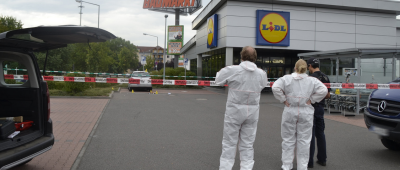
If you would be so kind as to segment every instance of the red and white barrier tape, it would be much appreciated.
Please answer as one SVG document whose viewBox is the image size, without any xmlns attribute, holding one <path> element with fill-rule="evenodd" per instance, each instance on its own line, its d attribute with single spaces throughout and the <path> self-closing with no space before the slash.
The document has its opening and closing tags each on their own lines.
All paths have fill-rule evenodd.
<svg viewBox="0 0 400 170">
<path fill-rule="evenodd" d="M 75 77 L 53 76 L 43 76 L 44 81 L 57 81 L 80 82 L 84 82 L 107 83 L 119 83 L 142 84 L 166 85 L 178 85 L 201 86 L 216 86 L 215 81 L 201 80 L 173 80 L 151 79 L 142 80 L 138 79 L 118 78 L 107 78 L 85 77 Z M 400 89 L 400 84 L 376 84 L 354 83 L 324 83 L 328 88 L 351 89 Z M 29 76 L 25 75 L 5 75 L 5 79 L 14 79 L 27 80 Z M 273 82 L 269 82 L 266 87 L 272 87 Z"/>
</svg>

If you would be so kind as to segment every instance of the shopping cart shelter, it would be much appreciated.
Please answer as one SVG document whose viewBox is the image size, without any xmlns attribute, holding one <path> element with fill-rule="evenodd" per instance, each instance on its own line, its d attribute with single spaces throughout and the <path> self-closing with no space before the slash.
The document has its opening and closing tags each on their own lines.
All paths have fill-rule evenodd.
<svg viewBox="0 0 400 170">
<path fill-rule="evenodd" d="M 330 72 L 335 74 L 328 74 L 331 82 L 336 83 L 358 83 L 367 84 L 379 83 L 381 84 L 389 82 L 396 79 L 399 75 L 398 64 L 400 49 L 394 48 L 354 48 L 350 49 L 334 50 L 320 52 L 302 53 L 297 56 L 304 59 L 314 58 L 321 61 L 325 61 L 331 64 L 326 64 L 320 67 L 323 70 L 330 70 Z M 369 96 L 373 89 L 340 89 L 333 88 L 334 92 L 338 89 L 338 93 L 332 93 L 333 96 L 326 102 L 329 110 L 331 105 L 340 110 L 344 115 L 347 109 L 355 112 L 360 111 L 366 108 L 369 98 Z M 344 76 L 340 75 L 340 60 L 351 60 L 355 61 L 355 68 L 344 68 L 342 72 Z M 342 79 L 346 76 L 346 78 L 352 77 L 351 81 Z M 383 60 L 384 62 L 383 68 L 378 68 L 383 65 L 379 62 Z"/>
</svg>

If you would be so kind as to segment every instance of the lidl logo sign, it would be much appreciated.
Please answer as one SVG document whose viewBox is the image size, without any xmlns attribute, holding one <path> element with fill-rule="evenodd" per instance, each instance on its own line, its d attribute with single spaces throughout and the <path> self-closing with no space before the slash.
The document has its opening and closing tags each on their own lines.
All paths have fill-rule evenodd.
<svg viewBox="0 0 400 170">
<path fill-rule="evenodd" d="M 265 10 L 257 10 L 256 13 L 257 13 L 256 40 L 256 45 L 260 45 L 281 46 L 289 46 L 290 44 L 290 13 L 288 12 L 269 11 Z"/>
<path fill-rule="evenodd" d="M 217 47 L 218 37 L 218 14 L 215 14 L 208 18 L 207 25 L 207 48 L 212 48 Z"/>
</svg>

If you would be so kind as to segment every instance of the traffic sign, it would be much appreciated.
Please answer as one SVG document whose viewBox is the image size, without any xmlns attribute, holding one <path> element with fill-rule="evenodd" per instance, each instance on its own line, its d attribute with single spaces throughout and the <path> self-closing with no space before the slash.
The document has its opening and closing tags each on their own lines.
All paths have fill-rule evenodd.
<svg viewBox="0 0 400 170">
<path fill-rule="evenodd" d="M 184 58 L 184 65 L 187 65 L 188 63 L 188 58 Z"/>
<path fill-rule="evenodd" d="M 143 56 L 142 55 L 141 62 L 142 65 L 146 64 L 146 58 L 147 57 Z"/>
</svg>

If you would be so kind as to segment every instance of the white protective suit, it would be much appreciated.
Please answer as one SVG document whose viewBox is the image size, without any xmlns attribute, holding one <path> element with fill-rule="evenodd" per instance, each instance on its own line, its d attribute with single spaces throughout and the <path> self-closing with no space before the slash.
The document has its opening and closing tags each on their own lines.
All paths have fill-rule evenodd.
<svg viewBox="0 0 400 170">
<path fill-rule="evenodd" d="M 239 148 L 241 164 L 240 162 L 241 170 L 250 170 L 253 168 L 254 162 L 253 158 L 254 154 L 253 144 L 255 140 L 259 115 L 259 106 L 260 94 L 263 88 L 266 87 L 268 82 L 267 75 L 264 71 L 258 68 L 253 62 L 247 61 L 243 61 L 240 65 L 228 66 L 222 69 L 217 73 L 215 82 L 219 85 L 223 85 L 228 84 L 229 91 L 226 105 L 226 109 L 224 121 L 224 125 L 222 147 L 222 153 L 220 159 L 220 170 L 231 170 L 233 166 L 237 148 Z"/>
<path fill-rule="evenodd" d="M 306 170 L 309 159 L 310 143 L 312 135 L 313 119 L 314 109 L 312 105 L 307 104 L 308 99 L 312 103 L 319 102 L 324 99 L 328 92 L 328 90 L 324 84 L 314 77 L 310 77 L 306 74 L 293 73 L 290 75 L 286 75 L 275 82 L 272 87 L 272 90 L 276 99 L 277 99 L 282 103 L 286 101 L 291 105 L 289 107 L 285 106 L 282 117 L 281 128 L 281 135 L 283 140 L 282 145 L 282 163 L 283 161 L 282 170 L 288 170 L 293 168 L 294 153 L 297 153 L 297 170 Z M 296 152 L 293 150 L 297 148 Z"/>
</svg>

